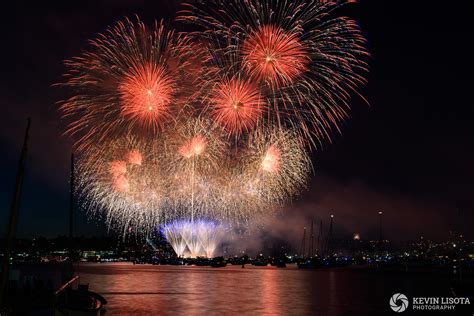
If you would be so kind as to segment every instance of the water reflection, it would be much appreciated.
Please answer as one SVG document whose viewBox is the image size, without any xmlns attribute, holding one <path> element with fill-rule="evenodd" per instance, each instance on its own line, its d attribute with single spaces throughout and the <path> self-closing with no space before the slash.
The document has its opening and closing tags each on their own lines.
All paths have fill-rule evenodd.
<svg viewBox="0 0 474 316">
<path fill-rule="evenodd" d="M 281 313 L 279 302 L 279 298 L 281 297 L 277 279 L 280 272 L 275 269 L 268 269 L 261 272 L 262 280 L 262 296 L 261 305 L 263 309 L 264 314 L 273 315 L 280 315 Z"/>
<path fill-rule="evenodd" d="M 429 276 L 384 275 L 365 272 L 358 272 L 343 270 L 326 270 L 304 271 L 291 266 L 284 268 L 247 266 L 244 270 L 239 266 L 229 266 L 225 268 L 138 265 L 126 264 L 81 264 L 76 269 L 83 283 L 90 283 L 91 289 L 104 295 L 109 302 L 107 309 L 109 315 L 132 315 L 181 314 L 199 315 L 204 314 L 226 314 L 305 315 L 309 314 L 328 315 L 353 315 L 382 314 L 387 312 L 389 297 L 397 292 L 413 293 L 417 291 L 422 294 L 426 287 L 434 288 Z M 442 284 L 437 279 L 436 285 L 439 289 Z"/>
</svg>

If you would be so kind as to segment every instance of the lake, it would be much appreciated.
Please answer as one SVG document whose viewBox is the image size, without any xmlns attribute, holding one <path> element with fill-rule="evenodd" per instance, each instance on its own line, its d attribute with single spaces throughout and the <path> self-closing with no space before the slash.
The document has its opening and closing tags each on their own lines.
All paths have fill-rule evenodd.
<svg viewBox="0 0 474 316">
<path fill-rule="evenodd" d="M 83 263 L 76 266 L 76 271 L 80 278 L 80 283 L 90 283 L 90 289 L 103 295 L 108 301 L 106 314 L 143 315 L 169 314 L 206 315 L 238 314 L 253 315 L 377 315 L 394 314 L 389 307 L 389 299 L 395 293 L 403 293 L 409 296 L 451 296 L 448 283 L 449 278 L 428 273 L 387 273 L 358 269 L 337 269 L 301 270 L 291 264 L 287 268 L 265 267 L 255 267 L 248 265 L 244 268 L 230 265 L 224 268 L 180 266 L 134 265 L 130 263 Z"/>
</svg>

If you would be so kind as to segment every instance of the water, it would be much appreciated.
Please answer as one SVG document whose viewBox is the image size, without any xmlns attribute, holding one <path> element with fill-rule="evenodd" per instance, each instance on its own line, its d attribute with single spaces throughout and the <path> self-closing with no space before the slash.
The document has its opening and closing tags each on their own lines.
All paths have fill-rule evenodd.
<svg viewBox="0 0 474 316">
<path fill-rule="evenodd" d="M 89 263 L 77 265 L 76 271 L 80 277 L 80 283 L 90 283 L 90 289 L 101 294 L 108 300 L 107 315 L 155 315 L 159 314 L 214 315 L 230 314 L 261 315 L 381 315 L 394 313 L 389 308 L 388 300 L 393 294 L 400 292 L 410 296 L 450 296 L 448 282 L 448 278 L 427 273 L 383 273 L 350 269 L 300 270 L 293 266 L 285 268 L 246 266 L 245 270 L 238 266 L 229 266 L 222 268 L 183 266 L 168 266 L 134 265 L 127 263 L 118 263 L 96 264 Z"/>
</svg>

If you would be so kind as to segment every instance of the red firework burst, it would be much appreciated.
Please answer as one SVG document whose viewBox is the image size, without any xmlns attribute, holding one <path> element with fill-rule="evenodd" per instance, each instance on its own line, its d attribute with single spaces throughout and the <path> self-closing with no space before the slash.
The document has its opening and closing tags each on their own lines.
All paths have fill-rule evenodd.
<svg viewBox="0 0 474 316">
<path fill-rule="evenodd" d="M 221 125 L 232 134 L 239 134 L 255 126 L 264 111 L 264 100 L 259 90 L 253 85 L 246 81 L 238 79 L 226 80 L 218 85 L 211 94 L 210 103 L 214 120 Z"/>
<path fill-rule="evenodd" d="M 197 135 L 183 145 L 179 150 L 180 155 L 181 155 L 186 158 L 190 158 L 193 156 L 197 156 L 203 153 L 207 145 L 207 142 L 205 138 L 200 135 Z"/>
<path fill-rule="evenodd" d="M 121 99 L 121 103 L 122 114 L 129 119 L 147 127 L 155 127 L 162 124 L 162 119 L 170 115 L 170 106 L 174 90 L 174 81 L 168 76 L 163 68 L 152 64 L 147 64 L 134 67 L 126 75 L 119 89 Z"/>
<path fill-rule="evenodd" d="M 280 151 L 276 146 L 272 145 L 270 145 L 261 164 L 262 171 L 263 170 L 267 172 L 273 173 L 277 173 L 280 169 L 281 163 L 281 155 Z"/>
<path fill-rule="evenodd" d="M 61 113 L 70 120 L 67 133 L 76 137 L 77 148 L 82 151 L 96 143 L 109 139 L 129 135 L 139 135 L 153 136 L 159 131 L 163 131 L 167 122 L 175 113 L 174 109 L 181 107 L 195 93 L 195 89 L 190 89 L 187 70 L 191 44 L 187 35 L 177 34 L 161 21 L 155 23 L 154 27 L 148 29 L 138 18 L 136 22 L 126 19 L 113 25 L 91 42 L 90 48 L 79 56 L 65 62 L 68 69 L 64 82 L 58 85 L 69 87 L 74 92 L 73 96 L 61 102 Z M 198 50 L 193 50 L 193 55 L 199 55 Z"/>
<path fill-rule="evenodd" d="M 112 184 L 112 188 L 117 191 L 123 191 L 127 190 L 129 186 L 129 182 L 126 176 L 125 175 L 127 171 L 126 162 L 121 160 L 114 160 L 116 161 L 112 161 L 109 165 L 110 167 L 109 172 L 111 175 Z"/>
<path fill-rule="evenodd" d="M 286 32 L 282 29 L 276 26 L 268 25 L 264 25 L 251 34 L 244 42 L 242 49 L 243 61 L 246 69 L 250 76 L 258 80 L 266 81 L 272 86 L 277 87 L 291 82 L 300 75 L 307 70 L 307 66 L 309 59 L 303 44 L 299 41 L 297 33 L 291 32 Z"/>
<path fill-rule="evenodd" d="M 143 159 L 141 154 L 139 150 L 132 150 L 127 153 L 127 160 L 130 164 L 141 165 L 142 165 L 142 161 Z"/>
<path fill-rule="evenodd" d="M 120 175 L 126 174 L 127 171 L 126 162 L 121 160 L 115 160 L 117 161 L 113 161 L 110 163 L 110 167 L 109 171 L 110 173 L 113 177 L 117 177 Z"/>
<path fill-rule="evenodd" d="M 119 191 L 126 191 L 130 186 L 129 182 L 126 176 L 122 174 L 121 175 L 115 176 L 113 176 L 112 181 L 112 186 L 114 190 Z"/>
</svg>

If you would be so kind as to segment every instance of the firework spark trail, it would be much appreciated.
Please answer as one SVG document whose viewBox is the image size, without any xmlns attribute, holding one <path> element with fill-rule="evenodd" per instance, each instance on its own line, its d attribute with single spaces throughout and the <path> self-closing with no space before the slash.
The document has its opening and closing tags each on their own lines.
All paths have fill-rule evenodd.
<svg viewBox="0 0 474 316">
<path fill-rule="evenodd" d="M 123 116 L 133 122 L 137 122 L 146 126 L 153 127 L 163 118 L 168 115 L 170 104 L 172 100 L 172 96 L 176 86 L 174 80 L 168 75 L 163 67 L 159 67 L 149 64 L 134 66 L 125 76 L 119 87 L 120 98 Z"/>
<path fill-rule="evenodd" d="M 217 247 L 221 242 L 226 230 L 225 226 L 211 221 L 202 220 L 190 221 L 183 220 L 181 221 L 175 221 L 162 226 L 162 231 L 166 238 L 170 242 L 178 257 L 193 257 L 191 258 L 202 257 L 213 258 Z"/>
<path fill-rule="evenodd" d="M 184 256 L 186 249 L 186 242 L 183 237 L 182 232 L 177 230 L 176 226 L 178 225 L 169 224 L 163 226 L 162 231 L 168 241 L 171 245 L 173 249 L 178 257 L 184 257 Z"/>
<path fill-rule="evenodd" d="M 291 130 L 284 130 L 270 127 L 263 129 L 258 129 L 253 132 L 250 137 L 249 145 L 246 151 L 246 156 L 243 160 L 243 169 L 242 173 L 247 180 L 247 188 L 261 199 L 270 205 L 276 203 L 282 205 L 301 190 L 305 185 L 307 178 L 311 171 L 311 162 L 308 155 L 299 138 L 298 134 Z"/>
<path fill-rule="evenodd" d="M 306 71 L 309 60 L 304 47 L 298 40 L 299 34 L 295 32 L 286 32 L 281 28 L 271 25 L 263 25 L 251 33 L 248 38 L 244 40 L 242 47 L 242 62 L 251 78 L 266 82 L 275 89 L 290 84 Z"/>
<path fill-rule="evenodd" d="M 339 131 L 339 125 L 348 115 L 350 97 L 354 94 L 359 95 L 358 88 L 366 82 L 364 76 L 367 71 L 367 56 L 366 42 L 356 22 L 346 17 L 334 17 L 338 9 L 342 4 L 330 1 L 324 3 L 316 0 L 276 1 L 254 0 L 205 0 L 200 2 L 187 5 L 176 19 L 201 27 L 202 31 L 194 32 L 193 36 L 208 43 L 209 50 L 215 52 L 209 62 L 217 81 L 230 71 L 259 81 L 266 100 L 268 116 L 278 125 L 286 125 L 299 131 L 305 141 L 315 144 L 326 138 L 330 138 L 330 132 L 333 127 Z"/>
<path fill-rule="evenodd" d="M 162 223 L 178 256 L 210 256 L 216 248 L 221 232 L 219 224 L 237 225 L 248 223 L 273 214 L 303 189 L 312 169 L 307 150 L 329 136 L 348 115 L 350 98 L 365 81 L 364 76 L 367 70 L 365 40 L 355 22 L 345 17 L 337 17 L 338 3 L 324 3 L 314 0 L 213 0 L 202 0 L 180 13 L 178 20 L 189 22 L 204 29 L 190 34 L 178 34 L 158 22 L 150 29 L 138 20 L 134 23 L 127 19 L 114 25 L 91 42 L 91 48 L 80 56 L 66 62 L 68 69 L 63 85 L 72 89 L 76 95 L 61 103 L 60 112 L 71 122 L 66 132 L 75 138 L 79 154 L 78 166 L 79 180 L 77 192 L 84 202 L 83 206 L 92 214 L 104 218 L 109 227 L 128 233 L 132 231 L 146 235 Z"/>
<path fill-rule="evenodd" d="M 65 62 L 68 69 L 64 83 L 58 84 L 68 87 L 75 92 L 74 96 L 60 103 L 60 110 L 64 118 L 71 120 L 66 133 L 76 138 L 76 146 L 81 150 L 95 143 L 131 134 L 143 133 L 149 136 L 164 129 L 167 122 L 171 120 L 181 103 L 187 102 L 189 89 L 176 84 L 185 82 L 191 86 L 187 73 L 191 53 L 198 55 L 192 44 L 184 35 L 178 34 L 166 27 L 163 21 L 155 23 L 154 28 L 148 29 L 141 21 L 133 22 L 127 19 L 116 24 L 90 42 L 90 49 L 80 56 Z"/>
<path fill-rule="evenodd" d="M 168 173 L 172 176 L 174 184 L 179 188 L 173 196 L 177 201 L 180 208 L 190 211 L 191 219 L 194 219 L 195 215 L 202 216 L 207 216 L 214 211 L 215 203 L 215 199 L 218 189 L 215 185 L 214 176 L 222 167 L 221 159 L 225 152 L 227 146 L 221 130 L 215 127 L 213 123 L 209 119 L 199 118 L 189 118 L 186 114 L 182 119 L 178 119 L 176 127 L 172 132 L 165 135 L 167 142 L 166 159 L 170 162 L 166 165 L 169 167 Z"/>
<path fill-rule="evenodd" d="M 81 193 L 89 203 L 88 207 L 94 212 L 104 211 L 110 226 L 123 224 L 140 228 L 145 232 L 162 223 L 187 217 L 192 222 L 197 219 L 208 218 L 233 224 L 250 221 L 258 217 L 269 215 L 276 205 L 282 205 L 302 189 L 311 168 L 309 158 L 296 133 L 290 130 L 285 131 L 275 128 L 257 129 L 250 136 L 248 143 L 225 157 L 225 136 L 210 130 L 211 126 L 199 121 L 188 120 L 190 130 L 201 135 L 194 163 L 191 156 L 186 158 L 179 149 L 193 142 L 194 134 L 183 133 L 180 129 L 189 130 L 180 124 L 174 135 L 168 135 L 152 144 L 129 138 L 122 139 L 90 149 L 87 155 L 78 158 Z M 127 180 L 127 185 L 117 186 L 116 181 L 123 178 Z M 189 243 L 188 247 L 194 253 L 200 251 Z M 185 240 L 194 240 L 190 234 Z M 133 156 L 140 159 L 129 159 Z"/>
<path fill-rule="evenodd" d="M 242 132 L 251 130 L 258 122 L 262 117 L 263 112 L 265 111 L 264 100 L 258 88 L 248 81 L 236 78 L 229 80 L 223 80 L 217 83 L 216 87 L 212 91 L 208 102 L 211 109 L 211 114 L 216 122 L 222 126 L 231 134 L 239 136 Z"/>
<path fill-rule="evenodd" d="M 110 227 L 125 226 L 141 227 L 150 231 L 158 218 L 162 218 L 161 210 L 166 203 L 166 185 L 164 176 L 164 170 L 160 165 L 161 156 L 157 155 L 156 144 L 145 143 L 132 137 L 125 137 L 111 142 L 99 144 L 88 148 L 87 152 L 80 155 L 77 163 L 79 178 L 77 192 L 84 202 L 84 208 L 91 212 L 91 215 L 99 215 L 104 210 L 106 221 Z"/>
</svg>

